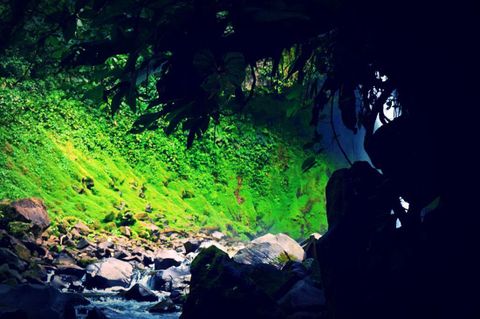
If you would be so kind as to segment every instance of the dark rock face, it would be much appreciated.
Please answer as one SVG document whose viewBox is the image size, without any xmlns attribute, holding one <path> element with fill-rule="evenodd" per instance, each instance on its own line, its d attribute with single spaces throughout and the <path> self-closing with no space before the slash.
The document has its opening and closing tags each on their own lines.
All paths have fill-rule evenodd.
<svg viewBox="0 0 480 319">
<path fill-rule="evenodd" d="M 14 287 L 6 285 L 0 285 L 0 298 L 2 305 L 0 308 L 0 318 L 17 318 L 40 319 L 74 319 L 75 315 L 74 306 L 79 305 L 84 305 L 90 303 L 84 298 L 78 294 L 62 293 L 52 287 L 37 285 L 22 284 Z"/>
<path fill-rule="evenodd" d="M 285 273 L 270 265 L 262 264 L 254 266 L 236 263 L 224 252 L 212 245 L 201 252 L 192 263 L 191 268 L 192 278 L 189 295 L 183 309 L 182 319 L 195 318 L 283 318 L 286 316 L 275 300 L 291 286 L 290 277 Z"/>
<path fill-rule="evenodd" d="M 88 265 L 86 269 L 87 273 L 86 280 L 86 287 L 103 289 L 115 286 L 128 287 L 132 278 L 133 266 L 129 263 L 113 258 L 108 258 L 94 264 Z"/>
<path fill-rule="evenodd" d="M 148 288 L 140 284 L 136 284 L 128 290 L 119 294 L 121 296 L 128 300 L 133 300 L 141 302 L 144 301 L 157 301 L 158 297 Z"/>
<path fill-rule="evenodd" d="M 329 314 L 334 319 L 353 318 L 449 318 L 440 312 L 444 305 L 437 302 L 442 297 L 432 289 L 439 277 L 430 283 L 427 278 L 433 278 L 430 272 L 450 276 L 447 271 L 438 272 L 446 262 L 438 260 L 433 264 L 424 258 L 437 244 L 429 238 L 428 225 L 415 222 L 415 207 L 407 213 L 398 211 L 399 199 L 389 181 L 366 163 L 356 163 L 349 169 L 342 169 L 333 174 L 327 186 L 327 214 L 330 226 L 328 232 L 321 238 L 312 242 L 309 251 L 309 256 L 318 256 Z M 395 223 L 396 217 L 403 218 L 401 228 L 396 229 Z M 429 307 L 427 301 L 432 302 Z M 437 291 L 443 291 L 441 287 Z"/>
</svg>

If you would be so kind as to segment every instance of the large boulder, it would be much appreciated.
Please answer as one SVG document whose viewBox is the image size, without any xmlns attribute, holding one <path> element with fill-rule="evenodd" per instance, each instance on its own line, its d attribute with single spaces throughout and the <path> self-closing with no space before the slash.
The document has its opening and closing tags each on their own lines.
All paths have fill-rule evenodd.
<svg viewBox="0 0 480 319">
<path fill-rule="evenodd" d="M 36 236 L 40 235 L 50 224 L 50 220 L 45 206 L 42 200 L 35 198 L 30 198 L 26 199 L 21 199 L 6 205 L 2 208 L 4 214 L 5 220 L 9 220 L 12 225 L 19 222 L 24 223 L 32 233 Z M 14 228 L 10 227 L 8 228 L 14 232 Z"/>
<path fill-rule="evenodd" d="M 190 270 L 188 266 L 184 265 L 174 266 L 159 271 L 151 278 L 150 283 L 152 289 L 157 290 L 171 291 L 172 289 L 185 288 L 190 280 Z"/>
<path fill-rule="evenodd" d="M 141 302 L 146 301 L 146 302 L 150 302 L 157 301 L 158 299 L 154 292 L 149 289 L 149 288 L 137 283 L 132 287 L 124 292 L 120 292 L 119 295 L 128 300 L 133 300 Z"/>
<path fill-rule="evenodd" d="M 234 258 L 235 261 L 240 263 L 256 265 L 257 264 L 270 264 L 280 269 L 289 261 L 303 261 L 305 254 L 304 250 L 296 241 L 284 234 L 273 235 L 269 233 L 254 240 L 244 248 L 238 251 Z"/>
<path fill-rule="evenodd" d="M 164 269 L 168 268 L 172 266 L 178 266 L 186 259 L 176 251 L 171 249 L 162 249 L 158 251 L 157 251 L 154 258 L 155 269 L 158 270 Z"/>
<path fill-rule="evenodd" d="M 257 238 L 252 241 L 253 244 L 265 243 L 278 244 L 290 258 L 296 261 L 303 261 L 304 257 L 305 257 L 305 253 L 302 247 L 292 238 L 285 234 L 281 233 L 274 235 L 269 233 L 263 236 Z"/>
<path fill-rule="evenodd" d="M 291 278 L 287 272 L 283 272 L 272 266 L 265 264 L 253 265 L 241 264 L 234 261 L 227 254 L 216 247 L 212 246 L 201 251 L 192 263 L 191 268 L 192 277 L 191 281 L 190 292 L 184 306 L 181 318 L 185 319 L 196 318 L 284 318 L 284 314 L 276 302 L 279 297 L 287 292 L 292 285 Z"/>
<path fill-rule="evenodd" d="M 75 319 L 75 311 L 74 307 L 78 305 L 85 305 L 89 303 L 85 298 L 78 294 L 66 293 L 62 293 L 53 287 L 38 285 L 21 284 L 16 286 L 0 285 L 0 318 L 14 318 L 37 319 Z"/>
<path fill-rule="evenodd" d="M 131 281 L 133 270 L 133 266 L 129 263 L 113 258 L 108 258 L 96 263 L 88 265 L 86 269 L 87 274 L 85 283 L 87 288 L 96 288 L 103 289 L 113 287 L 115 286 L 128 287 Z"/>
</svg>

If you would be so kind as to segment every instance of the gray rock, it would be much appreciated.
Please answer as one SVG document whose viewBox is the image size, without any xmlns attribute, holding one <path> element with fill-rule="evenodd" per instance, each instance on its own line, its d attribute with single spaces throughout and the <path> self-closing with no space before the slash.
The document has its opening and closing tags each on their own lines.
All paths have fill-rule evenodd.
<svg viewBox="0 0 480 319">
<path fill-rule="evenodd" d="M 218 231 L 214 231 L 211 235 L 214 239 L 219 240 L 225 237 L 225 234 L 221 233 L 223 232 Z"/>
<path fill-rule="evenodd" d="M 73 276 L 79 279 L 80 279 L 84 276 L 86 272 L 85 269 L 77 265 L 73 264 L 68 264 L 70 265 L 58 265 L 56 270 L 55 273 L 58 274 L 68 275 Z"/>
<path fill-rule="evenodd" d="M 155 268 L 157 270 L 165 269 L 170 267 L 173 266 L 179 266 L 185 259 L 185 257 L 184 257 L 174 250 L 168 249 L 163 249 L 156 252 L 154 260 Z"/>
<path fill-rule="evenodd" d="M 277 244 L 282 247 L 284 251 L 292 260 L 298 261 L 302 262 L 305 256 L 305 253 L 301 245 L 291 238 L 285 234 L 280 233 L 275 235 L 271 234 L 267 234 L 263 236 L 257 238 L 252 241 L 252 244 L 265 243 Z"/>
<path fill-rule="evenodd" d="M 173 289 L 182 289 L 189 285 L 188 284 L 190 280 L 190 268 L 184 264 L 179 266 L 173 266 L 167 269 L 158 271 L 155 275 L 151 278 L 150 283 L 153 289 L 158 290 L 170 291 Z"/>
<path fill-rule="evenodd" d="M 142 285 L 137 283 L 132 287 L 128 290 L 123 292 L 120 292 L 119 295 L 128 300 L 133 300 L 141 302 L 146 301 L 153 302 L 151 301 L 156 301 L 159 299 L 158 298 L 153 291 L 152 291 L 148 288 Z"/>
<path fill-rule="evenodd" d="M 244 248 L 238 251 L 234 256 L 234 260 L 239 263 L 256 265 L 257 264 L 269 264 L 281 269 L 288 261 L 301 261 L 304 259 L 305 253 L 301 246 L 291 238 L 284 234 L 273 235 L 269 233 L 254 240 Z"/>
<path fill-rule="evenodd" d="M 115 286 L 128 287 L 132 278 L 133 266 L 129 263 L 113 258 L 107 258 L 97 263 L 91 264 L 87 266 L 86 286 L 89 288 L 98 288 L 103 289 Z"/>
<path fill-rule="evenodd" d="M 177 309 L 174 303 L 169 297 L 165 297 L 165 298 L 155 305 L 150 308 L 148 312 L 155 313 L 168 313 L 175 312 Z"/>
<path fill-rule="evenodd" d="M 64 251 L 63 251 L 56 256 L 53 262 L 56 265 L 66 265 L 64 266 L 76 265 L 76 262 L 74 258 L 68 253 Z"/>
<path fill-rule="evenodd" d="M 82 237 L 78 242 L 76 246 L 78 250 L 79 248 L 80 250 L 85 248 L 91 245 L 89 241 Z"/>
<path fill-rule="evenodd" d="M 285 265 L 288 260 L 288 256 L 284 254 L 284 249 L 279 245 L 266 242 L 262 243 L 253 243 L 249 244 L 246 248 L 242 249 L 233 257 L 234 261 L 244 264 L 256 265 L 261 264 L 267 264 L 272 265 L 279 269 L 280 269 Z"/>
<path fill-rule="evenodd" d="M 100 249 L 113 249 L 114 247 L 114 246 L 113 242 L 109 241 L 106 241 L 98 243 L 97 247 Z"/>
</svg>

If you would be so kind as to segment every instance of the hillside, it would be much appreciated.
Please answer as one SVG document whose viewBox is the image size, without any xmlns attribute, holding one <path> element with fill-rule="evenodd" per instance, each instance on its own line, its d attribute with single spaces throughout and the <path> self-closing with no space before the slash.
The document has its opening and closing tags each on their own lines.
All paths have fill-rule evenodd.
<svg viewBox="0 0 480 319">
<path fill-rule="evenodd" d="M 154 228 L 196 231 L 202 228 L 217 228 L 230 235 L 244 238 L 268 232 L 285 232 L 296 238 L 302 238 L 312 232 L 323 232 L 326 228 L 324 190 L 331 168 L 327 158 L 323 158 L 311 169 L 302 174 L 302 162 L 311 155 L 301 148 L 305 142 L 296 135 L 292 126 L 259 124 L 246 115 L 237 118 L 225 117 L 217 127 L 211 126 L 206 135 L 188 151 L 185 146 L 185 138 L 180 132 L 167 136 L 161 129 L 135 135 L 128 132 L 135 117 L 124 110 L 113 119 L 107 112 L 104 105 L 96 105 L 59 89 L 54 79 L 42 81 L 25 81 L 1 80 L 0 88 L 0 199 L 39 197 L 44 200 L 54 221 L 54 227 L 62 222 L 80 219 L 97 228 L 117 233 L 121 226 L 130 226 L 135 234 L 147 239 Z"/>
</svg>

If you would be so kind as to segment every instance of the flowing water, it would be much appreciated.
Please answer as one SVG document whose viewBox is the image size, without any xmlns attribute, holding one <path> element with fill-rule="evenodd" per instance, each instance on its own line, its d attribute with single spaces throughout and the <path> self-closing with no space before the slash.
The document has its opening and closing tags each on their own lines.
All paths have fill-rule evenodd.
<svg viewBox="0 0 480 319">
<path fill-rule="evenodd" d="M 95 307 L 99 309 L 110 319 L 176 319 L 180 317 L 181 312 L 159 314 L 155 313 L 151 313 L 147 310 L 170 294 L 167 292 L 152 290 L 160 299 L 155 302 L 140 302 L 132 300 L 127 300 L 119 296 L 118 293 L 126 289 L 119 287 L 115 287 L 104 290 L 84 290 L 82 295 L 90 301 L 90 305 L 80 306 L 76 307 L 77 319 L 86 319 L 89 310 Z M 131 283 L 128 289 L 138 283 L 150 288 L 149 285 L 151 274 L 151 268 L 144 270 L 135 270 L 133 274 Z"/>
<path fill-rule="evenodd" d="M 180 317 L 180 312 L 163 314 L 156 314 L 148 312 L 148 309 L 158 302 L 139 302 L 131 300 L 126 300 L 112 293 L 104 292 L 99 292 L 93 293 L 85 293 L 84 295 L 91 303 L 85 306 L 81 306 L 77 308 L 77 319 L 85 319 L 89 310 L 95 307 L 99 308 L 109 319 L 137 319 L 146 318 L 176 319 Z"/>
</svg>

